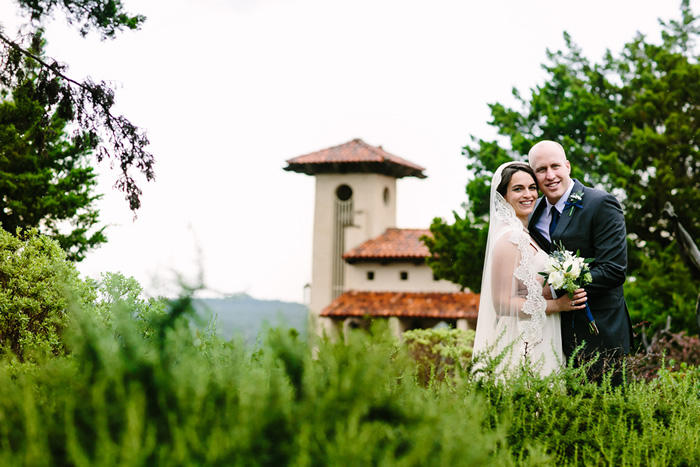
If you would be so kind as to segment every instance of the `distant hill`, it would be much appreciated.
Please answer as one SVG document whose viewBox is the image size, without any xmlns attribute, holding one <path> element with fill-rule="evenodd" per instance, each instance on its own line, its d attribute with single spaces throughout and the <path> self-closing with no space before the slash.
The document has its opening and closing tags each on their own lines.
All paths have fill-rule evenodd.
<svg viewBox="0 0 700 467">
<path fill-rule="evenodd" d="M 306 337 L 308 310 L 306 306 L 298 303 L 277 301 L 259 300 L 244 294 L 240 294 L 232 297 L 217 299 L 202 298 L 193 300 L 194 307 L 200 315 L 206 319 L 216 315 L 217 331 L 224 339 L 230 339 L 236 336 L 242 338 L 250 345 L 254 345 L 260 332 L 265 326 L 272 327 L 282 327 L 296 329 L 302 337 Z"/>
</svg>

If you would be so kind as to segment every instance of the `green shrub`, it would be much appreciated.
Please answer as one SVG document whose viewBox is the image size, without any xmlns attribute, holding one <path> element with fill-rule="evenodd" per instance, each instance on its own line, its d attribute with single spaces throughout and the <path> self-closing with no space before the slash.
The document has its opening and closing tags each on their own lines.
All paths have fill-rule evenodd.
<svg viewBox="0 0 700 467">
<path fill-rule="evenodd" d="M 459 397 L 440 388 L 430 392 L 417 384 L 413 376 L 414 364 L 397 343 L 381 333 L 371 336 L 353 332 L 345 343 L 320 342 L 315 353 L 292 332 L 271 330 L 262 347 L 248 354 L 244 346 L 216 341 L 203 352 L 185 319 L 163 320 L 154 338 L 144 339 L 130 315 L 120 312 L 115 318 L 116 334 L 86 314 L 76 318 L 70 357 L 54 359 L 36 370 L 13 379 L 0 372 L 3 390 L 0 402 L 0 462 L 4 465 L 341 465 L 370 464 L 395 465 L 477 465 L 507 463 L 508 453 L 504 449 L 505 429 L 484 427 L 485 407 L 477 396 Z M 170 308 L 168 316 L 183 316 L 188 306 L 185 300 Z"/>
<path fill-rule="evenodd" d="M 454 375 L 457 366 L 466 366 L 471 358 L 472 354 L 472 347 L 475 333 L 471 330 L 465 330 L 442 328 L 440 329 L 417 329 L 404 332 L 403 339 L 411 355 L 417 363 L 417 376 L 419 381 L 426 385 L 433 380 L 441 381 L 446 378 Z"/>
<path fill-rule="evenodd" d="M 85 286 L 80 280 L 74 265 L 66 259 L 66 255 L 57 242 L 39 234 L 36 230 L 18 231 L 16 237 L 0 228 L 0 352 L 13 354 L 20 361 L 31 361 L 49 355 L 57 355 L 63 352 L 61 334 L 68 322 L 68 309 L 72 299 L 83 305 L 89 300 Z"/>
<path fill-rule="evenodd" d="M 136 279 L 132 277 L 127 278 L 121 273 L 108 272 L 102 274 L 100 283 L 91 282 L 95 294 L 94 311 L 106 326 L 111 329 L 115 328 L 114 320 L 121 310 L 136 322 L 141 334 L 147 338 L 152 337 L 155 332 L 153 325 L 156 320 L 165 316 L 168 302 L 165 298 L 150 298 L 146 299 L 142 298 L 143 289 Z"/>
<path fill-rule="evenodd" d="M 514 455 L 522 448 L 524 440 L 541 446 L 556 459 L 556 465 L 699 465 L 700 451 L 697 447 L 700 440 L 700 430 L 696 422 L 700 414 L 700 402 L 698 398 L 698 379 L 697 375 L 680 382 L 668 377 L 660 378 L 655 384 L 633 383 L 624 388 L 612 389 L 607 385 L 581 384 L 579 378 L 565 378 L 566 384 L 562 386 L 551 380 L 530 380 L 500 387 L 507 394 L 499 400 L 506 400 L 511 410 L 508 418 L 510 422 L 508 441 Z"/>
<path fill-rule="evenodd" d="M 695 307 L 698 291 L 698 282 L 693 277 L 691 271 L 683 260 L 674 241 L 666 246 L 658 246 L 647 245 L 647 254 L 638 257 L 639 266 L 634 268 L 634 276 L 629 277 L 625 285 L 625 296 L 632 323 L 646 323 L 648 329 L 653 333 L 665 327 L 668 315 L 672 317 L 671 332 L 685 331 L 691 334 L 697 334 L 698 329 L 695 317 Z M 629 248 L 629 252 L 636 251 L 635 247 Z"/>
</svg>

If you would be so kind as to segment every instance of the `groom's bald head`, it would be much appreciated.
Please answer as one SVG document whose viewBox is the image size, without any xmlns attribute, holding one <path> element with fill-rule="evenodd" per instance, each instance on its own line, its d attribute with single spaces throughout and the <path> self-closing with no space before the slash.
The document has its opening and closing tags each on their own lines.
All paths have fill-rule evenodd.
<svg viewBox="0 0 700 467">
<path fill-rule="evenodd" d="M 529 163 L 533 170 L 535 169 L 535 163 L 538 158 L 543 155 L 559 155 L 564 160 L 566 160 L 566 154 L 562 145 L 557 142 L 549 140 L 543 140 L 533 145 L 528 154 Z"/>
<path fill-rule="evenodd" d="M 543 140 L 534 145 L 531 149 L 528 154 L 529 163 L 535 173 L 540 188 L 551 204 L 555 204 L 567 190 L 571 182 L 570 173 L 570 164 L 566 157 L 564 149 L 560 144 L 554 141 L 547 140 Z"/>
</svg>

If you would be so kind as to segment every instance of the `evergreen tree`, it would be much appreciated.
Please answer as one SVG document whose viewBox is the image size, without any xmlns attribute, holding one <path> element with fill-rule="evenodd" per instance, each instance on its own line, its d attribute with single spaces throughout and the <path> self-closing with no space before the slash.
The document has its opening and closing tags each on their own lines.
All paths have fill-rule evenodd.
<svg viewBox="0 0 700 467">
<path fill-rule="evenodd" d="M 67 253 L 70 260 L 81 261 L 88 250 L 106 241 L 102 228 L 93 231 L 98 221 L 98 213 L 93 203 L 100 197 L 93 194 L 93 190 L 97 183 L 95 174 L 87 159 L 96 142 L 87 135 L 81 136 L 79 145 L 69 139 L 66 132 L 65 113 L 71 110 L 57 106 L 48 112 L 42 103 L 37 86 L 37 64 L 32 58 L 25 58 L 22 72 L 25 78 L 11 93 L 4 91 L 0 103 L 0 196 L 3 204 L 0 213 L 0 226 L 13 234 L 20 228 L 25 229 L 35 227 L 56 240 Z M 41 51 L 33 48 L 31 54 L 41 56 Z M 41 46 L 41 41 L 35 41 L 35 46 Z"/>
<path fill-rule="evenodd" d="M 35 127 L 35 140 L 39 145 L 52 139 L 51 134 L 55 131 L 51 114 L 56 109 L 60 110 L 60 117 L 65 123 L 78 129 L 70 138 L 72 144 L 81 149 L 90 147 L 96 160 L 111 159 L 120 172 L 115 187 L 124 192 L 130 207 L 134 211 L 139 208 L 141 191 L 135 181 L 133 171 L 137 170 L 149 181 L 154 178 L 152 155 L 146 151 L 149 141 L 144 131 L 134 125 L 126 117 L 112 114 L 115 98 L 114 92 L 105 82 L 95 83 L 89 78 L 78 82 L 67 75 L 67 65 L 54 59 L 41 57 L 35 53 L 41 40 L 40 30 L 43 22 L 61 12 L 69 23 L 77 27 L 82 36 L 94 31 L 104 39 L 111 39 L 124 29 L 138 29 L 145 19 L 142 15 L 131 15 L 125 12 L 121 0 L 17 0 L 18 8 L 28 17 L 30 33 L 11 38 L 3 29 L 0 22 L 0 89 L 12 92 L 26 83 L 25 62 L 27 58 L 33 59 L 37 66 L 33 82 L 32 99 L 43 107 L 44 111 L 39 125 Z"/>
<path fill-rule="evenodd" d="M 493 124 L 502 138 L 494 142 L 475 138 L 462 151 L 475 178 L 467 184 L 470 214 L 486 222 L 489 180 L 497 167 L 507 160 L 525 160 L 530 147 L 539 140 L 550 139 L 562 143 L 572 166 L 572 176 L 588 184 L 614 193 L 624 206 L 629 240 L 629 275 L 632 279 L 626 288 L 633 321 L 646 320 L 655 325 L 663 324 L 667 314 L 673 315 L 675 328 L 697 332 L 694 323 L 695 300 L 700 284 L 693 281 L 677 250 L 669 247 L 673 241 L 673 230 L 661 213 L 667 200 L 673 204 L 681 222 L 693 238 L 700 240 L 700 68 L 694 48 L 700 27 L 689 6 L 689 0 L 682 0 L 680 21 L 661 22 L 661 44 L 655 44 L 639 33 L 617 56 L 608 50 L 600 63 L 591 63 L 565 32 L 566 49 L 553 53 L 548 51 L 547 80 L 525 97 L 513 90 L 519 106 L 516 110 L 497 103 L 490 105 Z M 464 231 L 475 226 L 463 226 L 466 221 L 457 217 L 451 227 L 443 220 L 435 220 L 432 230 L 438 244 L 442 231 L 448 228 Z M 476 247 L 471 256 L 452 267 L 459 269 L 470 263 L 483 264 L 483 256 Z M 442 257 L 458 257 L 443 247 L 442 251 L 434 251 Z M 436 268 L 437 275 L 446 275 Z"/>
</svg>

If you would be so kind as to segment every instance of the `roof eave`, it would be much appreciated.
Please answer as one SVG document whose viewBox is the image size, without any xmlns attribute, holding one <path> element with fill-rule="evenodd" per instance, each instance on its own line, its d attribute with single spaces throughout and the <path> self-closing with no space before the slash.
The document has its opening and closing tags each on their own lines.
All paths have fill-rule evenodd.
<svg viewBox="0 0 700 467">
<path fill-rule="evenodd" d="M 426 256 L 405 256 L 399 257 L 391 256 L 393 257 L 379 256 L 359 256 L 345 257 L 342 258 L 349 264 L 366 263 L 378 263 L 382 264 L 395 263 L 406 263 L 425 264 Z"/>
<path fill-rule="evenodd" d="M 428 178 L 420 169 L 396 164 L 389 161 L 377 162 L 327 162 L 305 163 L 299 163 L 287 161 L 288 165 L 284 170 L 311 175 L 338 173 L 376 173 L 394 177 L 394 178 L 415 177 L 421 179 Z"/>
</svg>

